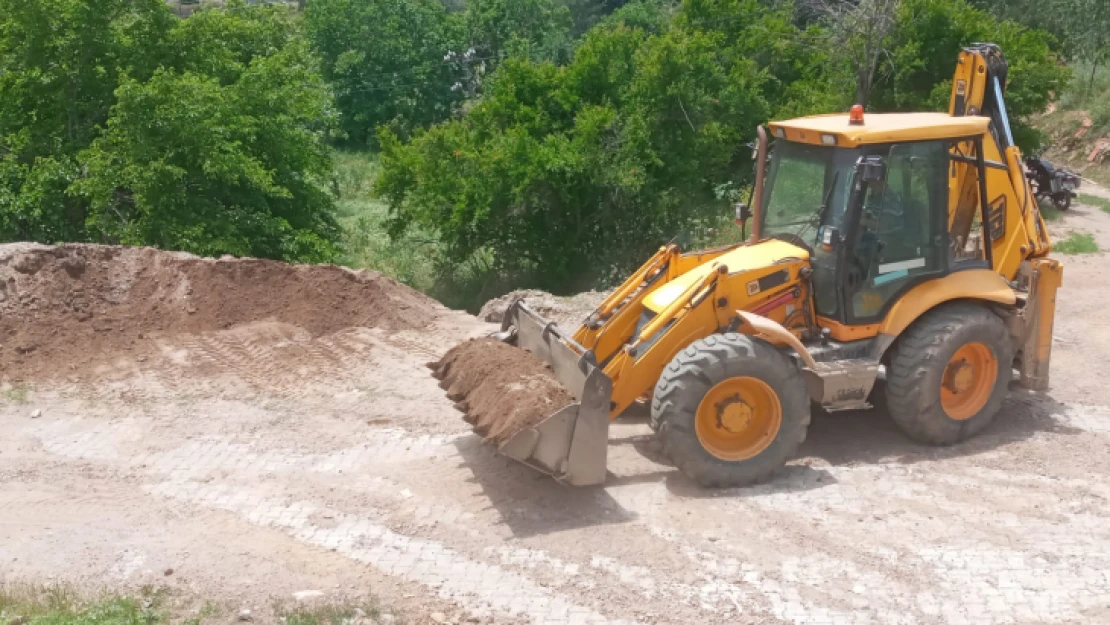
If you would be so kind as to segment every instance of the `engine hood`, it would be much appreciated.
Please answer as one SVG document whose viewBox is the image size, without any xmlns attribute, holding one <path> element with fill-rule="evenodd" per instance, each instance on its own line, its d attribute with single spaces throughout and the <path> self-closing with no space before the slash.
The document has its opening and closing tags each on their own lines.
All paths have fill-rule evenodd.
<svg viewBox="0 0 1110 625">
<path fill-rule="evenodd" d="M 730 274 L 736 274 L 772 265 L 786 259 L 795 259 L 808 260 L 810 255 L 805 249 L 777 239 L 768 239 L 758 243 L 739 247 L 702 264 L 661 286 L 644 298 L 643 305 L 649 310 L 658 314 L 682 294 L 686 289 L 706 276 L 719 264 L 726 265 Z"/>
</svg>

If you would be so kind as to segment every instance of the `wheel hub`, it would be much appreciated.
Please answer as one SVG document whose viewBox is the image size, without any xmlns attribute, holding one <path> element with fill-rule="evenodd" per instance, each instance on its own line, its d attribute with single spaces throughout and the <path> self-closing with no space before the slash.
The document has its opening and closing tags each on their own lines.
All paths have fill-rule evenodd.
<svg viewBox="0 0 1110 625">
<path fill-rule="evenodd" d="M 953 355 L 946 366 L 942 375 L 940 392 L 942 407 L 949 418 L 956 420 L 966 420 L 972 418 L 984 408 L 990 399 L 1000 368 L 999 364 L 990 348 L 985 343 L 971 342 L 960 347 Z"/>
<path fill-rule="evenodd" d="M 757 456 L 770 446 L 778 435 L 782 420 L 782 407 L 777 394 L 767 383 L 755 377 L 742 376 L 723 380 L 712 387 L 701 400 L 696 413 L 696 434 L 702 447 L 713 456 L 725 461 L 741 461 Z"/>
<path fill-rule="evenodd" d="M 751 425 L 753 414 L 751 405 L 743 400 L 737 393 L 725 401 L 717 404 L 717 427 L 725 430 L 733 434 L 739 434 L 746 430 Z"/>
<path fill-rule="evenodd" d="M 971 388 L 974 382 L 974 368 L 965 360 L 961 360 L 950 364 L 946 369 L 944 385 L 953 393 L 960 393 L 965 392 Z"/>
</svg>

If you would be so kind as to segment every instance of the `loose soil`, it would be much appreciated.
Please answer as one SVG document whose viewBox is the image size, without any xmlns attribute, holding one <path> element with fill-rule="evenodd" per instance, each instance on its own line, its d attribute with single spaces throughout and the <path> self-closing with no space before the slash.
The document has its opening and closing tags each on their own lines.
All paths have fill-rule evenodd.
<svg viewBox="0 0 1110 625">
<path fill-rule="evenodd" d="M 448 396 L 464 414 L 464 419 L 474 427 L 474 431 L 489 442 L 498 446 L 506 442 L 516 433 L 537 424 L 558 410 L 574 401 L 574 397 L 558 382 L 550 368 L 526 351 L 491 338 L 482 338 L 468 341 L 452 349 L 438 362 L 430 366 Z"/>
<path fill-rule="evenodd" d="M 243 324 L 269 322 L 289 324 L 320 338 L 353 327 L 381 328 L 392 331 L 423 328 L 443 309 L 432 299 L 373 272 L 358 272 L 330 265 L 293 265 L 269 260 L 225 258 L 217 260 L 149 249 L 80 245 L 52 247 L 16 244 L 0 246 L 0 373 L 10 381 L 84 375 L 95 364 L 122 353 L 142 358 L 153 349 L 152 338 L 226 330 Z"/>
</svg>

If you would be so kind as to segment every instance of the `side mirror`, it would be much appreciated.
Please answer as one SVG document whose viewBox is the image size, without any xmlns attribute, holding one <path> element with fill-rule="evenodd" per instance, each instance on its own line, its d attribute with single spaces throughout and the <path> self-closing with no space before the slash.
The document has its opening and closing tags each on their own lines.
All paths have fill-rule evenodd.
<svg viewBox="0 0 1110 625">
<path fill-rule="evenodd" d="M 744 203 L 734 203 L 735 216 L 734 220 L 737 225 L 743 225 L 746 221 L 752 217 L 752 212 L 749 206 Z"/>
<path fill-rule="evenodd" d="M 820 244 L 822 250 L 830 252 L 834 250 L 840 243 L 840 233 L 838 228 L 831 226 L 824 226 L 821 231 Z"/>
<path fill-rule="evenodd" d="M 863 159 L 859 162 L 860 177 L 863 182 L 873 182 L 885 180 L 886 176 L 886 163 L 881 157 L 875 156 L 871 156 Z"/>
</svg>

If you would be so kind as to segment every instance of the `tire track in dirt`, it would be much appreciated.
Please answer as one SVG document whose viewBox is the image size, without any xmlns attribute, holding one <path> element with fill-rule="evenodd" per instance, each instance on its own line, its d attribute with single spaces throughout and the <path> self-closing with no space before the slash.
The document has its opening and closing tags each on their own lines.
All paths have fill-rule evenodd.
<svg viewBox="0 0 1110 625">
<path fill-rule="evenodd" d="M 358 331 L 316 338 L 294 327 L 265 324 L 259 326 L 246 326 L 222 332 L 180 337 L 172 344 L 164 344 L 163 351 L 183 350 L 188 363 L 185 371 L 174 363 L 164 362 L 147 371 L 147 375 L 155 375 L 174 393 L 186 392 L 196 377 L 241 384 L 255 394 L 288 400 L 305 398 L 329 391 L 345 390 L 357 381 L 372 356 L 374 340 Z"/>
<path fill-rule="evenodd" d="M 565 577 L 551 567 L 559 559 L 541 550 L 526 549 L 507 552 L 501 548 L 503 536 L 484 529 L 501 523 L 499 516 L 472 512 L 468 508 L 421 495 L 418 486 L 386 477 L 362 478 L 390 467 L 403 475 L 405 466 L 434 460 L 441 463 L 458 463 L 455 444 L 460 437 L 428 436 L 412 437 L 400 430 L 374 431 L 374 441 L 326 453 L 305 453 L 292 449 L 257 449 L 251 444 L 215 439 L 189 441 L 179 447 L 136 456 L 125 462 L 138 474 L 172 477 L 169 488 L 191 489 L 203 482 L 218 492 L 211 498 L 223 505 L 236 489 L 254 502 L 258 489 L 244 485 L 266 479 L 265 493 L 287 499 L 298 496 L 297 491 L 280 488 L 286 476 L 320 474 L 325 478 L 340 475 L 357 476 L 353 490 L 375 495 L 387 505 L 383 511 L 361 508 L 358 512 L 338 511 L 391 524 L 400 523 L 407 533 L 424 534 L 423 528 L 435 529 L 421 540 L 438 544 L 447 536 L 453 535 L 454 552 L 475 562 L 490 563 L 525 576 L 546 572 L 538 578 L 545 588 L 569 590 L 587 605 L 595 602 L 589 598 L 597 588 L 609 587 L 606 600 L 593 607 L 603 611 L 623 594 L 622 606 L 654 601 L 655 609 L 638 606 L 630 611 L 653 615 L 682 613 L 683 608 L 664 608 L 673 603 L 697 608 L 688 614 L 695 619 L 701 611 L 743 610 L 735 600 L 707 588 L 705 583 L 690 585 L 671 580 L 659 570 L 653 576 L 645 566 L 627 565 L 612 557 L 584 554 L 558 568 L 574 567 L 577 573 L 567 587 Z M 53 425 L 43 443 L 53 453 L 77 459 L 88 457 L 83 451 L 57 442 L 69 441 L 75 428 Z M 82 433 L 80 440 L 93 449 L 109 449 L 121 441 L 111 431 Z M 99 455 L 103 460 L 120 459 L 120 453 Z M 623 588 L 633 577 L 638 581 L 629 589 Z M 324 479 L 320 484 L 341 485 L 332 480 Z M 246 520 L 258 523 L 258 513 Z M 518 556 L 523 552 L 529 555 L 522 562 Z M 312 501 L 301 500 L 301 508 Z"/>
<path fill-rule="evenodd" d="M 286 503 L 280 499 L 255 498 L 252 494 L 216 485 L 165 482 L 147 487 L 149 492 L 171 499 L 226 510 L 250 522 L 284 531 L 300 541 L 342 553 L 352 559 L 375 567 L 385 574 L 399 577 L 426 586 L 442 598 L 457 602 L 471 615 L 480 618 L 499 613 L 510 616 L 527 616 L 538 625 L 549 622 L 631 625 L 630 621 L 610 618 L 570 602 L 558 594 L 537 585 L 527 578 L 495 566 L 470 559 L 439 543 L 403 536 L 364 517 L 340 513 L 331 514 L 335 527 L 324 527 L 309 523 L 309 518 L 320 509 L 312 503 L 301 501 Z"/>
</svg>

